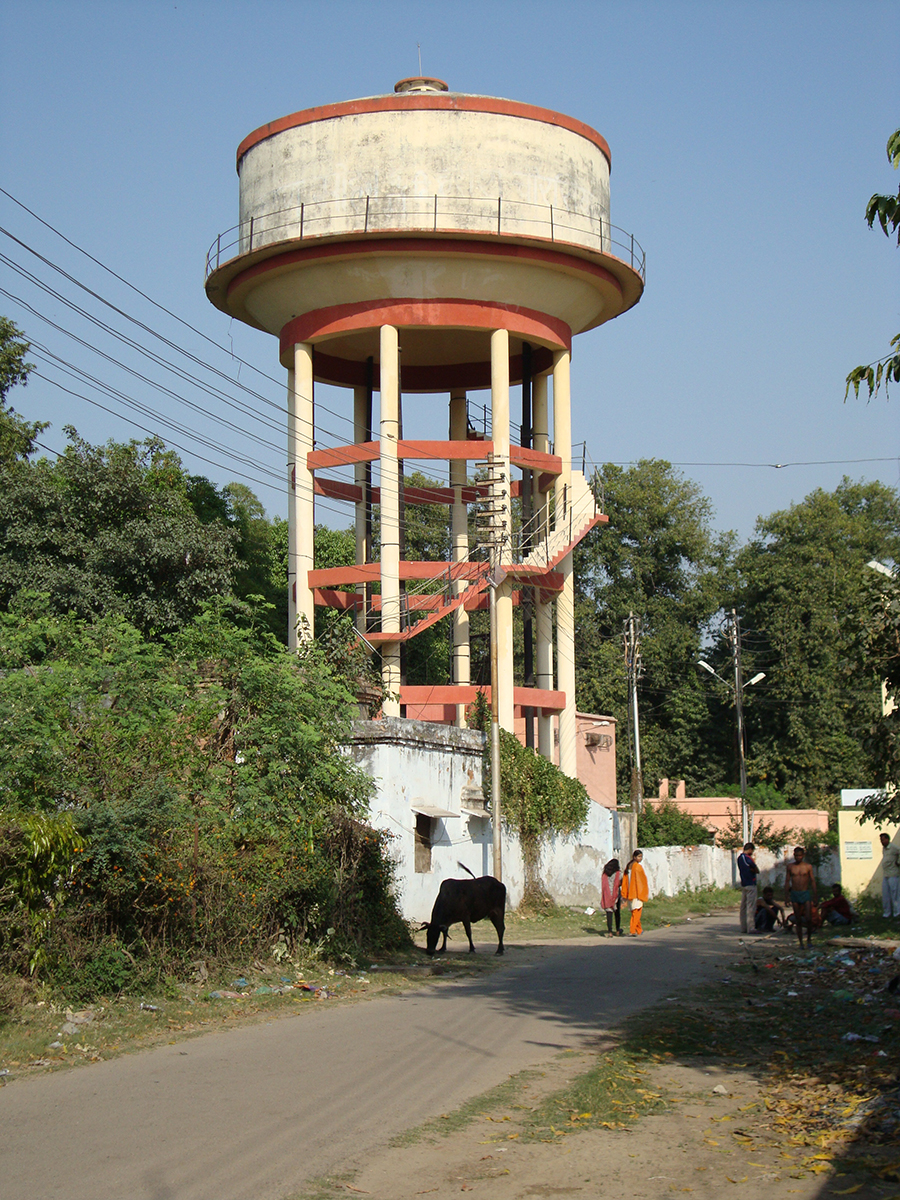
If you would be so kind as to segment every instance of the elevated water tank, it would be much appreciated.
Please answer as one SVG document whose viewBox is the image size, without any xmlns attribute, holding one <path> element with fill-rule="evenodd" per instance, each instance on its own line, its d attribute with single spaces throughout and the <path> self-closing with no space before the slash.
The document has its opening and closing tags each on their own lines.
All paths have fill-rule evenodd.
<svg viewBox="0 0 900 1200">
<path fill-rule="evenodd" d="M 207 289 L 211 302 L 237 318 L 279 336 L 290 325 L 281 352 L 288 366 L 293 335 L 318 341 L 317 378 L 347 385 L 362 382 L 365 359 L 377 353 L 378 308 L 384 302 L 408 301 L 407 310 L 392 316 L 404 326 L 403 391 L 445 390 L 455 385 L 477 387 L 489 384 L 489 359 L 484 338 L 465 334 L 492 327 L 483 306 L 520 311 L 521 337 L 549 349 L 624 312 L 641 298 L 643 263 L 639 246 L 610 224 L 610 150 L 603 137 L 585 124 L 556 112 L 509 100 L 449 92 L 442 80 L 412 79 L 397 83 L 394 93 L 307 109 L 261 126 L 242 141 L 236 157 L 240 183 L 240 223 L 211 248 Z"/>
</svg>

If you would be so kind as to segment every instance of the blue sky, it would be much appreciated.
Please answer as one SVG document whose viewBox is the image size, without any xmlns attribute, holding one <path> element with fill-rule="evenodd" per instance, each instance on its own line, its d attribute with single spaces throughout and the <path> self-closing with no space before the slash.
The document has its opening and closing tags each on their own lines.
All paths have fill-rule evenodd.
<svg viewBox="0 0 900 1200">
<path fill-rule="evenodd" d="M 453 90 L 499 95 L 563 111 L 595 127 L 612 146 L 612 220 L 636 235 L 648 254 L 647 290 L 637 309 L 576 340 L 573 361 L 573 435 L 595 462 L 667 457 L 711 497 L 718 527 L 750 536 L 756 518 L 849 477 L 900 482 L 900 398 L 843 401 L 844 377 L 854 365 L 879 358 L 899 328 L 898 248 L 864 224 L 864 207 L 873 191 L 896 191 L 898 181 L 885 156 L 886 137 L 900 124 L 900 5 L 895 2 L 529 2 L 435 3 L 275 2 L 29 2 L 0 12 L 0 113 L 4 150 L 1 186 L 32 212 L 191 326 L 190 330 L 140 298 L 0 193 L 0 308 L 42 346 L 41 373 L 94 400 L 75 398 L 40 377 L 12 396 L 18 411 L 53 422 L 42 441 L 59 450 L 67 423 L 92 442 L 139 437 L 152 428 L 178 446 L 190 470 L 254 487 L 271 514 L 283 513 L 283 382 L 274 339 L 230 322 L 208 304 L 202 288 L 204 253 L 217 234 L 237 221 L 236 145 L 265 121 L 309 106 L 391 91 L 396 80 L 423 71 L 447 80 Z M 175 380 L 65 306 L 62 295 L 148 346 L 152 338 L 63 277 L 53 266 L 221 372 L 216 388 L 265 415 L 262 423 L 184 380 Z M 46 364 L 49 352 L 151 409 L 128 425 L 117 402 Z M 46 318 L 200 406 L 192 411 L 47 324 Z M 350 397 L 337 391 L 321 401 L 335 411 L 330 427 L 345 436 Z M 328 524 L 349 524 L 350 514 L 322 509 Z M 172 433 L 161 418 L 175 419 L 193 432 Z"/>
</svg>

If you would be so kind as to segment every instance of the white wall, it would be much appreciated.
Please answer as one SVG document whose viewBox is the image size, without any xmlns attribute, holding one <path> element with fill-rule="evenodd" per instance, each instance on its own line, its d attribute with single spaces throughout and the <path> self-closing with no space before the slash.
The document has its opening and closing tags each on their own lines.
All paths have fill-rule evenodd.
<svg viewBox="0 0 900 1200">
<path fill-rule="evenodd" d="M 431 722 L 391 718 L 356 722 L 348 753 L 375 781 L 376 792 L 370 807 L 370 824 L 393 835 L 391 853 L 397 865 L 397 889 L 402 913 L 410 920 L 427 921 L 443 879 L 465 877 L 461 862 L 477 876 L 492 874 L 492 830 L 490 818 L 467 815 L 462 809 L 481 791 L 483 734 Z M 587 823 L 578 835 L 548 839 L 541 857 L 541 879 L 556 902 L 568 906 L 599 906 L 600 878 L 604 864 L 613 856 L 627 860 L 627 833 L 616 812 L 591 802 Z M 643 858 L 652 897 L 712 886 L 729 887 L 737 883 L 736 853 L 716 846 L 646 848 Z M 435 819 L 431 871 L 415 872 L 415 806 L 442 808 L 454 815 Z M 524 887 L 524 865 L 518 840 L 505 834 L 502 844 L 503 880 L 508 890 L 508 906 L 513 909 L 521 903 Z M 756 857 L 761 868 L 760 887 L 770 883 L 783 893 L 786 859 L 760 849 Z M 834 851 L 816 872 L 821 890 L 840 878 L 839 856 Z"/>
<path fill-rule="evenodd" d="M 675 895 L 682 891 L 712 886 L 725 887 L 738 886 L 738 875 L 736 865 L 737 852 L 714 846 L 697 846 L 693 847 L 661 847 L 644 849 L 643 864 L 647 873 L 651 896 L 655 894 Z M 758 849 L 754 858 L 761 869 L 758 884 L 759 888 L 769 885 L 773 886 L 778 894 L 783 894 L 786 865 L 791 856 L 778 856 L 769 851 Z M 832 851 L 824 859 L 816 874 L 820 890 L 841 879 L 838 852 Z"/>
</svg>

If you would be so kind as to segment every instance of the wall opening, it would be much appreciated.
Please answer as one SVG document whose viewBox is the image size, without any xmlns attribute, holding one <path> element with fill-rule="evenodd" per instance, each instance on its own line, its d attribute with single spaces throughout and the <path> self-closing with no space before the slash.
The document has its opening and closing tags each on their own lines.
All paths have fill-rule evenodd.
<svg viewBox="0 0 900 1200">
<path fill-rule="evenodd" d="M 432 842 L 433 818 L 416 812 L 414 869 L 416 873 L 426 873 L 432 870 Z"/>
</svg>

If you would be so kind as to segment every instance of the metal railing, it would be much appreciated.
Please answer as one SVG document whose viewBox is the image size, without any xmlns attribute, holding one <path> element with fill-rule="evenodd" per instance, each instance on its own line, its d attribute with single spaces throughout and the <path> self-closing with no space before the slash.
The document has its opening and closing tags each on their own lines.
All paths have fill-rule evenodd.
<svg viewBox="0 0 900 1200">
<path fill-rule="evenodd" d="M 220 234 L 209 248 L 206 261 L 206 276 L 231 259 L 280 242 L 356 234 L 411 232 L 436 234 L 458 232 L 527 237 L 579 246 L 598 252 L 613 254 L 627 262 L 644 279 L 646 255 L 634 236 L 594 214 L 579 213 L 555 206 L 493 197 L 432 196 L 364 196 L 309 202 L 248 218 Z"/>
</svg>

